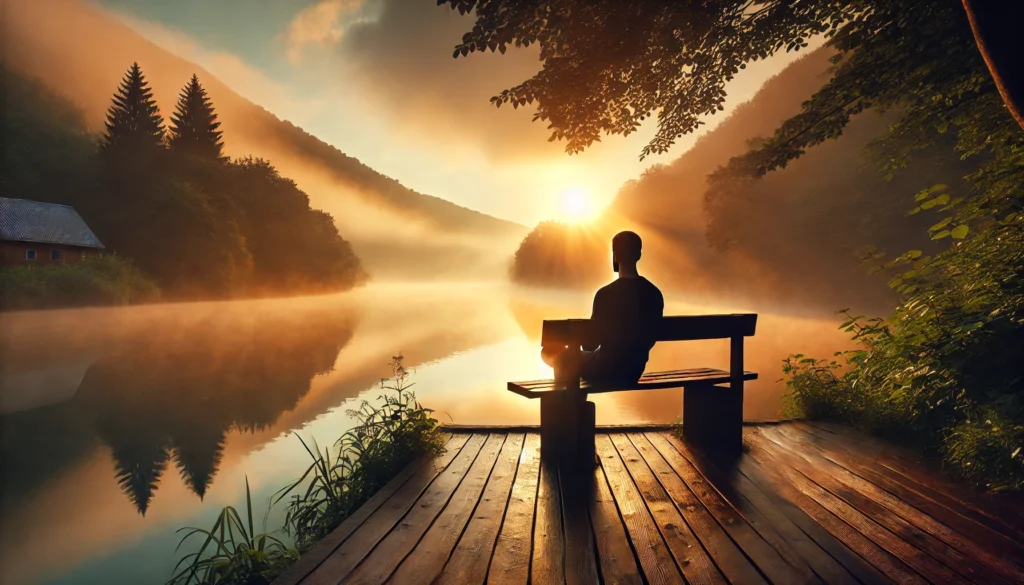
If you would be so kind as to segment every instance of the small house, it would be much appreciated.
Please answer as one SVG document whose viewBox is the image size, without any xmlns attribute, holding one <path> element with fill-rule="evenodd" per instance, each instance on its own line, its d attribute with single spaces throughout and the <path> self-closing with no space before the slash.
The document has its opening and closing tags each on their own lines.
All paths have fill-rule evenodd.
<svg viewBox="0 0 1024 585">
<path fill-rule="evenodd" d="M 100 255 L 104 246 L 72 206 L 20 199 L 0 197 L 0 264 L 8 266 L 23 264 L 51 264 L 76 262 L 86 257 Z"/>
</svg>

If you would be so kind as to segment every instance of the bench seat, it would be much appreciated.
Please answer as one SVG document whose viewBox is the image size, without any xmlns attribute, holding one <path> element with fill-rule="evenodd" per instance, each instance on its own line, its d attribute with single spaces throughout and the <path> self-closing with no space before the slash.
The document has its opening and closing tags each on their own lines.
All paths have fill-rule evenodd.
<svg viewBox="0 0 1024 585">
<path fill-rule="evenodd" d="M 632 386 L 608 386 L 594 385 L 581 379 L 579 389 L 588 393 L 597 393 L 617 391 L 649 390 L 675 388 L 696 385 L 705 385 L 726 384 L 730 382 L 730 373 L 724 370 L 709 368 L 693 368 L 695 369 L 672 370 L 646 373 Z M 546 394 L 559 391 L 555 386 L 553 379 L 528 381 L 508 382 L 507 389 L 527 398 L 539 398 Z M 758 376 L 756 372 L 744 371 L 743 381 L 757 380 Z"/>
<path fill-rule="evenodd" d="M 743 395 L 745 382 L 757 379 L 757 374 L 744 369 L 744 338 L 755 335 L 757 314 L 716 315 L 666 316 L 652 328 L 653 342 L 729 339 L 729 369 L 699 368 L 645 373 L 636 383 L 629 385 L 594 385 L 578 379 L 570 381 L 566 387 L 556 387 L 553 379 L 507 383 L 508 390 L 530 399 L 540 398 L 541 452 L 543 457 L 586 464 L 593 460 L 596 418 L 595 402 L 586 400 L 588 394 L 607 392 L 683 388 L 682 424 L 687 440 L 708 450 L 720 453 L 739 454 L 742 448 Z M 589 319 L 544 320 L 541 339 L 541 348 L 585 348 L 600 346 L 597 325 Z"/>
</svg>

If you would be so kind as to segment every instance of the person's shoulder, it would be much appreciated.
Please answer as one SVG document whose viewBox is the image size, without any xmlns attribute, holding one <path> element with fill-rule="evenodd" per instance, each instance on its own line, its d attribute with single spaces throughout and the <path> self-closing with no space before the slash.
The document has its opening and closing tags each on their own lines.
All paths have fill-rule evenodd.
<svg viewBox="0 0 1024 585">
<path fill-rule="evenodd" d="M 615 290 L 614 284 L 615 286 L 616 281 L 612 281 L 599 288 L 594 295 L 595 299 L 606 295 L 611 294 L 611 291 Z"/>
<path fill-rule="evenodd" d="M 647 289 L 647 293 L 651 298 L 656 299 L 663 305 L 664 303 L 664 298 L 663 294 L 659 288 L 654 284 L 647 279 L 643 277 L 644 285 Z"/>
<path fill-rule="evenodd" d="M 646 287 L 656 292 L 660 295 L 661 293 L 660 289 L 653 283 L 645 277 L 641 276 L 640 278 Z"/>
</svg>

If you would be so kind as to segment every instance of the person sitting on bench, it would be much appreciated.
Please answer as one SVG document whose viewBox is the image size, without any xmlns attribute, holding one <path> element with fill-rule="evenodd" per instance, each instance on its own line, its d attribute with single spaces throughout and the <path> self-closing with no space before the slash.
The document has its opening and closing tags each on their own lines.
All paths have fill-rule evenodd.
<svg viewBox="0 0 1024 585">
<path fill-rule="evenodd" d="M 571 383 L 581 378 L 595 385 L 633 384 L 642 376 L 655 338 L 655 329 L 663 315 L 664 305 L 663 295 L 657 287 L 637 272 L 637 263 L 641 256 L 642 240 L 635 232 L 622 231 L 612 239 L 613 270 L 619 274 L 616 280 L 598 290 L 594 298 L 592 316 L 596 329 L 593 341 L 583 347 L 542 347 L 542 357 L 546 363 L 554 368 L 556 384 Z"/>
</svg>

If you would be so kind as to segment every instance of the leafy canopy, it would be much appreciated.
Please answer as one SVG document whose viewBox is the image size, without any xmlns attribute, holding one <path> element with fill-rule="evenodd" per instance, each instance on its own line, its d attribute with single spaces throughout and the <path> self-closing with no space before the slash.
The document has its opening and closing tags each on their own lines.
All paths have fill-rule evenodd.
<svg viewBox="0 0 1024 585">
<path fill-rule="evenodd" d="M 810 100 L 800 115 L 790 120 L 750 163 L 758 172 L 781 166 L 808 146 L 838 135 L 853 114 L 871 107 L 893 107 L 911 92 L 929 100 L 930 89 L 949 83 L 964 95 L 986 93 L 991 84 L 959 0 L 816 0 L 797 2 L 786 0 L 711 0 L 704 2 L 674 2 L 602 0 L 438 0 L 463 13 L 475 11 L 476 23 L 455 48 L 455 55 L 539 44 L 543 67 L 535 76 L 491 98 L 494 104 L 538 104 L 534 119 L 549 122 L 553 140 L 565 140 L 567 153 L 579 153 L 606 134 L 631 134 L 649 117 L 657 115 L 659 129 L 640 157 L 666 152 L 678 138 L 697 129 L 705 117 L 724 109 L 725 84 L 750 62 L 766 58 L 778 52 L 801 50 L 810 38 L 821 34 L 838 53 L 834 78 Z"/>
</svg>

